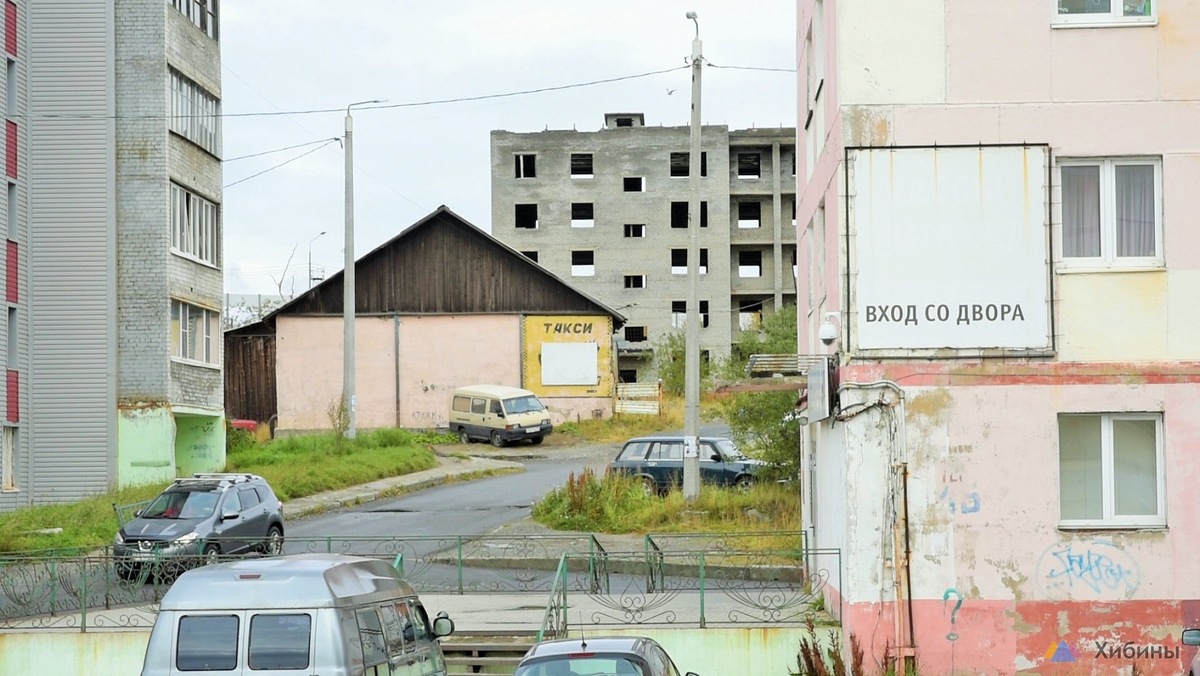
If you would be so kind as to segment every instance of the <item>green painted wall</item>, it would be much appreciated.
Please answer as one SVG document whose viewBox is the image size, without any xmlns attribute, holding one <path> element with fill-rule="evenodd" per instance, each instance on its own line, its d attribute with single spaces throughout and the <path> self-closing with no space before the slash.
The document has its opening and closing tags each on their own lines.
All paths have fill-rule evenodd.
<svg viewBox="0 0 1200 676">
<path fill-rule="evenodd" d="M 222 472 L 226 463 L 226 447 L 225 422 L 223 416 L 206 416 L 177 414 L 175 418 L 176 435 L 175 456 L 178 467 L 178 476 L 187 476 L 197 472 Z"/>
<path fill-rule="evenodd" d="M 148 630 L 139 631 L 81 632 L 77 629 L 54 629 L 36 632 L 0 633 L 0 674 L 51 676 L 67 675 L 76 676 L 85 674 L 135 676 L 140 673 L 150 634 Z"/>
<path fill-rule="evenodd" d="M 118 483 L 123 486 L 166 482 L 175 477 L 174 454 L 175 427 L 170 410 L 165 406 L 130 409 L 120 409 L 118 413 L 117 438 L 117 461 Z"/>
</svg>

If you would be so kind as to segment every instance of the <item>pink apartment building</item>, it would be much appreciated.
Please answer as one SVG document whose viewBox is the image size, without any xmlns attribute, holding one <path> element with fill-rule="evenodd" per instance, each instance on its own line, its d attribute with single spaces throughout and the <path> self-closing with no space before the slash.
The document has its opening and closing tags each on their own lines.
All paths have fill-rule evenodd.
<svg viewBox="0 0 1200 676">
<path fill-rule="evenodd" d="M 829 592 L 846 634 L 865 648 L 868 666 L 912 658 L 924 674 L 1098 673 L 1185 673 L 1196 649 L 1180 646 L 1180 630 L 1200 625 L 1200 244 L 1200 2 L 1175 0 L 904 0 L 799 0 L 798 279 L 800 353 L 834 355 L 832 416 L 806 426 L 804 512 L 814 546 L 841 549 L 844 570 Z"/>
</svg>

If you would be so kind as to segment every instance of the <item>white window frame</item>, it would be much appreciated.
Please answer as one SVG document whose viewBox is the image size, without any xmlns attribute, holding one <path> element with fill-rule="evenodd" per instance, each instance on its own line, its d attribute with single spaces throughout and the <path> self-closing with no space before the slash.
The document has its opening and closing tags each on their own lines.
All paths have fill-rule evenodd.
<svg viewBox="0 0 1200 676">
<path fill-rule="evenodd" d="M 171 93 L 170 102 L 171 113 L 169 129 L 182 136 L 215 156 L 219 156 L 221 137 L 220 101 L 196 83 L 174 70 L 170 70 Z"/>
<path fill-rule="evenodd" d="M 211 367 L 220 365 L 221 344 L 217 339 L 220 335 L 220 312 L 198 306 L 176 299 L 171 299 L 171 308 L 170 321 L 174 323 L 178 322 L 178 330 L 172 332 L 171 359 Z M 197 326 L 202 333 L 199 344 L 191 337 L 192 315 L 198 313 L 199 319 Z"/>
<path fill-rule="evenodd" d="M 1065 529 L 1111 528 L 1161 528 L 1166 526 L 1166 489 L 1164 459 L 1164 436 L 1163 417 L 1161 413 L 1150 412 L 1097 413 L 1073 412 L 1061 414 L 1060 418 L 1066 416 L 1089 416 L 1101 418 L 1101 473 L 1103 516 L 1099 519 L 1060 519 L 1059 527 Z M 1113 455 L 1113 440 L 1112 423 L 1116 420 L 1151 420 L 1155 422 L 1157 514 L 1124 516 L 1115 515 L 1115 463 Z"/>
<path fill-rule="evenodd" d="M 1059 9 L 1059 0 L 1050 0 L 1050 8 L 1052 17 L 1051 26 L 1057 28 L 1076 28 L 1130 26 L 1152 26 L 1158 23 L 1157 11 L 1160 0 L 1145 0 L 1151 4 L 1151 13 L 1147 16 L 1124 16 L 1124 0 L 1111 0 L 1110 11 L 1105 13 L 1060 14 Z"/>
<path fill-rule="evenodd" d="M 537 178 L 537 153 L 519 152 L 514 154 L 514 178 L 518 180 L 533 179 Z M 532 158 L 533 168 L 532 175 L 525 175 L 525 158 Z"/>
<path fill-rule="evenodd" d="M 207 35 L 215 40 L 219 38 L 219 9 L 218 0 L 169 0 L 171 4 L 193 23 L 199 29 Z"/>
<path fill-rule="evenodd" d="M 811 179 L 817 162 L 823 151 L 826 137 L 823 93 L 825 68 L 824 57 L 824 13 L 822 0 L 818 0 L 814 4 L 813 16 L 805 43 L 807 67 L 806 82 L 808 113 L 805 126 L 806 154 L 806 179 Z"/>
<path fill-rule="evenodd" d="M 3 437 L 0 441 L 0 491 L 8 492 L 17 491 L 18 487 L 16 480 L 16 457 L 18 453 L 18 427 L 10 425 L 5 425 L 3 431 Z"/>
<path fill-rule="evenodd" d="M 1163 240 L 1163 190 L 1162 161 L 1160 157 L 1129 156 L 1125 157 L 1071 158 L 1060 160 L 1055 175 L 1060 195 L 1056 208 L 1056 246 L 1058 267 L 1062 270 L 1094 271 L 1099 270 L 1133 270 L 1160 269 L 1165 267 Z M 1116 257 L 1116 166 L 1142 166 L 1153 165 L 1154 173 L 1155 207 L 1155 255 L 1148 257 Z M 1063 220 L 1062 203 L 1065 198 L 1061 193 L 1063 184 L 1061 168 L 1070 166 L 1100 166 L 1100 214 L 1101 242 L 1100 255 L 1095 257 L 1066 257 L 1063 242 Z"/>
<path fill-rule="evenodd" d="M 220 267 L 220 206 L 173 182 L 169 185 L 171 189 L 171 249 L 174 253 L 214 267 Z"/>
<path fill-rule="evenodd" d="M 628 274 L 623 276 L 623 288 L 627 290 L 636 289 L 642 289 L 646 288 L 647 276 L 644 274 Z M 639 280 L 632 286 L 628 285 L 630 280 Z"/>
</svg>

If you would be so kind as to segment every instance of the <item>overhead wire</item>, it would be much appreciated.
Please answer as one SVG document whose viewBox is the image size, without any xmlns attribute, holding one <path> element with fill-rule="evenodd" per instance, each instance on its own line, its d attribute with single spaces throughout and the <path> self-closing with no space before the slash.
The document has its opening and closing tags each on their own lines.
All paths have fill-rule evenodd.
<svg viewBox="0 0 1200 676">
<path fill-rule="evenodd" d="M 256 173 L 223 186 L 223 190 L 262 175 L 303 158 L 304 157 L 320 150 L 334 142 L 341 141 L 340 137 L 327 140 L 326 142 L 316 148 L 297 156 Z"/>
<path fill-rule="evenodd" d="M 221 160 L 225 163 L 262 156 L 313 145 L 325 141 L 338 141 L 342 137 L 334 137 L 311 141 L 281 148 L 254 153 L 231 158 Z"/>
</svg>

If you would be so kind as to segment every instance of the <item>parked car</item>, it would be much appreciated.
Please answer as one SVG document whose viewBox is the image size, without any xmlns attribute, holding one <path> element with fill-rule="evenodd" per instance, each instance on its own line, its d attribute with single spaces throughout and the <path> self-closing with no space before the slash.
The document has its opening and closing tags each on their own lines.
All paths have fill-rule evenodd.
<svg viewBox="0 0 1200 676">
<path fill-rule="evenodd" d="M 635 438 L 625 442 L 620 452 L 608 467 L 610 471 L 627 473 L 640 479 L 647 492 L 657 494 L 682 485 L 684 445 L 684 436 L 655 436 Z M 765 463 L 745 456 L 731 439 L 716 437 L 700 437 L 699 442 L 699 460 L 702 484 L 731 486 L 746 489 L 754 482 L 756 473 Z"/>
<path fill-rule="evenodd" d="M 679 676 L 680 672 L 670 657 L 660 644 L 650 638 L 633 636 L 613 636 L 564 639 L 544 641 L 533 646 L 524 656 L 516 669 L 515 676 L 580 676 L 594 674 L 614 674 L 618 676 Z M 699 676 L 693 672 L 687 672 L 686 676 Z"/>
<path fill-rule="evenodd" d="M 1181 637 L 1181 643 L 1186 646 L 1200 646 L 1200 629 L 1194 628 L 1183 629 Z M 1200 676 L 1200 651 L 1198 651 L 1191 661 L 1188 676 Z"/>
<path fill-rule="evenodd" d="M 284 533 L 283 505 L 263 477 L 250 474 L 199 473 L 187 478 L 178 478 L 158 496 L 135 512 L 132 519 L 122 524 L 116 535 L 113 549 L 119 575 L 126 578 L 136 577 L 145 566 L 167 566 L 170 571 L 179 572 L 193 565 L 216 562 L 220 557 L 257 551 L 273 555 L 281 553 Z"/>
<path fill-rule="evenodd" d="M 461 443 L 467 444 L 476 439 L 489 441 L 498 448 L 517 441 L 527 440 L 536 445 L 541 443 L 553 430 L 549 413 L 544 405 L 532 391 L 499 385 L 476 385 L 456 389 L 452 396 L 449 414 L 449 430 L 458 435 Z"/>
</svg>

